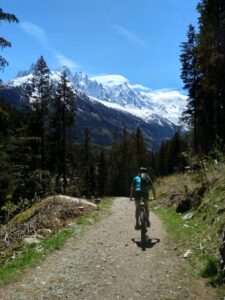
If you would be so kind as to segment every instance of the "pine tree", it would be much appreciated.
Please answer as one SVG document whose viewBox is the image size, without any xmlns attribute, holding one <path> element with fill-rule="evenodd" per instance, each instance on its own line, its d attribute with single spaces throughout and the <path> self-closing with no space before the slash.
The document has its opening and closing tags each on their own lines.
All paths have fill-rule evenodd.
<svg viewBox="0 0 225 300">
<path fill-rule="evenodd" d="M 30 104 L 32 112 L 32 130 L 40 139 L 40 147 L 41 165 L 41 169 L 43 173 L 45 169 L 46 159 L 46 138 L 48 123 L 48 114 L 49 106 L 51 99 L 52 88 L 50 82 L 50 78 L 49 76 L 50 72 L 46 63 L 42 55 L 36 63 L 33 75 L 32 84 L 30 94 L 31 94 L 30 99 Z"/>
<path fill-rule="evenodd" d="M 166 158 L 168 146 L 168 142 L 163 142 L 160 147 L 158 151 L 157 150 L 156 159 L 156 172 L 158 176 L 165 176 L 167 173 L 167 156 Z"/>
<path fill-rule="evenodd" d="M 147 155 L 146 157 L 147 151 L 145 143 L 142 132 L 140 128 L 138 128 L 136 132 L 133 136 L 133 140 L 135 152 L 136 160 L 137 164 L 137 168 L 136 173 L 141 166 L 146 166 L 147 160 L 146 161 Z"/>
<path fill-rule="evenodd" d="M 193 25 L 190 25 L 188 30 L 187 37 L 188 38 L 187 42 L 183 42 L 181 45 L 182 51 L 182 55 L 181 53 L 180 58 L 182 65 L 182 70 L 181 77 L 184 83 L 184 87 L 188 92 L 188 105 L 187 109 L 184 114 L 188 120 L 189 124 L 193 127 L 194 145 L 194 150 L 196 154 L 198 152 L 199 134 L 199 113 L 200 109 L 199 90 L 200 76 L 198 70 L 198 57 L 197 55 L 198 39 Z"/>
<path fill-rule="evenodd" d="M 11 22 L 18 23 L 19 21 L 17 17 L 13 14 L 5 13 L 0 7 L 0 21 L 5 21 L 11 23 Z M 10 42 L 2 37 L 0 39 L 0 48 L 3 49 L 6 47 L 11 47 L 11 42 Z M 1 71 L 5 69 L 3 68 L 8 65 L 8 63 L 5 58 L 0 55 L 0 69 Z"/>
<path fill-rule="evenodd" d="M 83 143 L 81 155 L 81 169 L 80 169 L 82 181 L 82 189 L 83 195 L 84 195 L 89 198 L 93 196 L 96 192 L 96 173 L 93 155 L 92 150 L 92 146 L 90 140 L 90 135 L 89 130 L 87 127 L 85 130 L 84 142 Z"/>
<path fill-rule="evenodd" d="M 166 172 L 167 174 L 171 174 L 174 172 L 182 171 L 183 168 L 181 154 L 184 149 L 183 144 L 182 138 L 179 132 L 176 132 L 173 138 L 167 143 L 166 162 L 167 162 L 166 167 Z"/>
<path fill-rule="evenodd" d="M 108 191 L 109 189 L 109 194 L 114 195 L 112 196 L 118 195 L 117 187 L 118 185 L 118 174 L 119 174 L 118 170 L 119 162 L 119 158 L 118 156 L 119 148 L 118 133 L 115 131 L 113 134 L 112 144 L 111 147 L 109 155 L 109 179 L 109 183 Z"/>
<path fill-rule="evenodd" d="M 200 73 L 201 71 L 203 79 L 202 84 L 202 115 L 203 113 L 206 121 L 202 124 L 205 140 L 203 145 L 206 152 L 210 150 L 217 138 L 222 138 L 225 142 L 225 87 L 224 83 L 225 73 L 225 4 L 223 0 L 202 0 L 197 7 L 200 14 L 199 23 L 200 32 L 199 33 L 199 58 L 201 66 Z"/>
<path fill-rule="evenodd" d="M 123 132 L 123 139 L 118 149 L 118 153 L 117 155 L 119 164 L 117 168 L 118 172 L 117 179 L 117 191 L 118 195 L 127 196 L 129 195 L 129 190 L 130 186 L 129 182 L 130 176 L 129 168 L 131 161 L 129 161 L 129 147 L 128 134 L 126 129 L 124 129 Z"/>
<path fill-rule="evenodd" d="M 0 157 L 1 161 L 0 172 L 0 208 L 6 201 L 10 200 L 15 189 L 21 178 L 21 173 L 20 166 L 26 162 L 24 154 L 20 161 L 16 160 L 16 162 L 13 157 L 18 156 L 22 149 L 15 149 L 14 142 L 17 141 L 17 135 L 20 130 L 22 123 L 23 114 L 12 107 L 8 103 L 3 100 L 5 99 L 0 98 L 0 119 L 2 123 L 0 127 Z"/>
<path fill-rule="evenodd" d="M 52 152 L 53 156 L 51 162 L 55 161 L 56 171 L 59 177 L 62 175 L 63 183 L 63 190 L 64 194 L 66 193 L 67 179 L 67 150 L 69 134 L 69 129 L 74 125 L 75 119 L 75 95 L 71 88 L 69 87 L 69 83 L 65 72 L 63 72 L 57 87 L 55 96 L 52 98 L 50 110 L 51 119 L 50 123 L 51 131 L 51 145 L 53 150 Z"/>
<path fill-rule="evenodd" d="M 106 195 L 107 187 L 108 177 L 108 173 L 107 162 L 105 156 L 104 151 L 102 148 L 100 155 L 98 163 L 98 193 L 101 197 Z"/>
<path fill-rule="evenodd" d="M 129 139 L 127 131 L 128 130 L 124 129 L 123 134 L 123 140 L 119 142 L 114 135 L 114 140 L 112 144 L 111 150 L 109 154 L 109 185 L 112 196 L 121 195 L 128 196 L 129 194 L 130 187 L 133 177 L 139 172 L 139 168 L 142 166 L 148 167 L 148 157 L 149 155 L 145 145 L 144 139 L 141 131 L 138 127 L 137 131 L 132 134 Z"/>
</svg>

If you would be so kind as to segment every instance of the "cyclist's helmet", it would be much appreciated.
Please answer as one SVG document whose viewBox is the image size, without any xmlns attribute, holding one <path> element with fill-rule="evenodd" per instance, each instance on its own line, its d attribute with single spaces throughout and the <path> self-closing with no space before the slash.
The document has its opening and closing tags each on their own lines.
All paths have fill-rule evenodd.
<svg viewBox="0 0 225 300">
<path fill-rule="evenodd" d="M 140 167 L 140 172 L 142 173 L 146 173 L 147 171 L 148 170 L 144 167 Z"/>
</svg>

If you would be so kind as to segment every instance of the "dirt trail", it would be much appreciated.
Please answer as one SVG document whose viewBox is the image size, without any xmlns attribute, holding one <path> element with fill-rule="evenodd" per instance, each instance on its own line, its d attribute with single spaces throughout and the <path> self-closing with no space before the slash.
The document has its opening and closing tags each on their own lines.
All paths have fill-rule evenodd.
<svg viewBox="0 0 225 300">
<path fill-rule="evenodd" d="M 61 250 L 56 251 L 35 269 L 27 271 L 21 279 L 5 286 L 0 288 L 0 300 L 14 299 L 19 300 L 37 300 L 92 299 L 148 299 L 153 300 L 164 299 L 219 299 L 210 288 L 205 287 L 203 282 L 195 279 L 190 279 L 188 275 L 180 276 L 180 270 L 179 265 L 184 263 L 173 246 L 166 243 L 166 235 L 159 220 L 155 215 L 151 214 L 152 225 L 149 232 L 151 240 L 145 252 L 139 246 L 140 232 L 134 230 L 134 203 L 125 198 L 117 198 L 113 205 L 111 215 L 91 227 L 79 238 L 72 238 Z"/>
</svg>

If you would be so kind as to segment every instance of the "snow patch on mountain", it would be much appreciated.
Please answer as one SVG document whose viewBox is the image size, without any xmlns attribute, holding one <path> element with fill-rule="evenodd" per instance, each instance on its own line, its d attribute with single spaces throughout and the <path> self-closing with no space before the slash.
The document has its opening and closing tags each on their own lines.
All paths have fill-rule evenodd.
<svg viewBox="0 0 225 300">
<path fill-rule="evenodd" d="M 137 92 L 146 91 L 150 92 L 151 90 L 151 89 L 140 84 L 135 84 L 131 85 L 133 84 L 128 84 L 128 85 L 131 89 L 136 91 Z"/>
<path fill-rule="evenodd" d="M 98 102 L 107 107 L 115 110 L 122 111 L 129 114 L 133 115 L 143 120 L 144 122 L 149 123 L 154 122 L 161 126 L 165 126 L 165 124 L 166 122 L 168 126 L 173 127 L 174 125 L 174 123 L 169 121 L 169 120 L 164 118 L 159 115 L 154 113 L 154 112 L 144 108 L 140 109 L 129 107 L 124 107 L 116 103 L 107 102 L 93 97 L 90 97 L 91 100 L 97 102 Z"/>
<path fill-rule="evenodd" d="M 101 76 L 91 77 L 90 80 L 98 82 L 98 83 L 108 87 L 113 87 L 117 86 L 122 85 L 125 83 L 128 83 L 128 80 L 124 77 L 120 75 L 103 75 Z"/>
<path fill-rule="evenodd" d="M 122 76 L 118 75 L 107 75 L 103 76 L 96 76 L 89 79 L 95 81 L 102 85 L 104 89 L 108 90 L 108 95 L 114 101 L 110 101 L 110 98 L 105 101 L 109 102 L 117 103 L 119 107 L 126 111 L 139 116 L 145 120 L 149 120 L 153 118 L 152 116 L 156 116 L 157 115 L 163 118 L 167 119 L 177 125 L 179 123 L 179 119 L 186 107 L 187 103 L 187 96 L 175 90 L 163 89 L 154 91 L 147 87 L 140 84 L 130 84 L 128 79 Z M 92 95 L 89 93 L 90 97 L 95 95 Z M 101 100 L 106 100 L 96 97 Z"/>
<path fill-rule="evenodd" d="M 143 99 L 144 99 L 152 104 L 152 106 L 154 113 L 168 119 L 175 124 L 179 124 L 179 119 L 181 116 L 186 107 L 187 103 L 187 96 L 183 94 L 180 92 L 172 90 L 157 90 L 151 92 L 145 93 L 147 92 L 142 92 L 140 93 Z"/>
<path fill-rule="evenodd" d="M 83 93 L 90 97 L 92 101 L 96 101 L 101 103 L 108 107 L 126 112 L 136 116 L 142 119 L 146 122 L 156 121 L 160 125 L 163 120 L 169 124 L 173 124 L 177 125 L 182 112 L 185 110 L 187 102 L 187 96 L 175 90 L 162 89 L 154 91 L 147 87 L 140 84 L 131 84 L 128 79 L 120 75 L 105 75 L 90 77 L 87 74 L 80 72 L 73 74 L 67 66 L 63 66 L 56 70 L 50 72 L 50 78 L 53 84 L 59 82 L 61 73 L 65 71 L 68 77 L 70 86 L 75 90 Z M 24 85 L 32 80 L 34 66 L 32 65 L 29 71 L 23 71 L 18 73 L 20 76 L 8 82 L 8 85 L 16 87 Z"/>
<path fill-rule="evenodd" d="M 20 77 L 19 78 L 17 74 L 17 76 L 18 77 L 12 80 L 7 82 L 7 85 L 14 87 L 19 87 L 25 84 L 27 84 L 31 83 L 33 76 L 34 75 L 30 74 Z M 22 72 L 17 73 L 19 74 Z M 23 72 L 22 74 L 24 74 Z"/>
</svg>

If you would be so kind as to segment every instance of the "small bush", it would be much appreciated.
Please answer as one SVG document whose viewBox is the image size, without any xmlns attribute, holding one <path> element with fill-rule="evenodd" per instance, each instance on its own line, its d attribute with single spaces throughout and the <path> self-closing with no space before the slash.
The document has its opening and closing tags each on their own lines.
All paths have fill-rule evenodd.
<svg viewBox="0 0 225 300">
<path fill-rule="evenodd" d="M 207 259 L 205 266 L 200 273 L 200 274 L 203 278 L 207 278 L 210 284 L 214 284 L 212 285 L 218 284 L 222 282 L 222 275 L 220 270 L 219 265 L 218 259 L 214 257 L 211 257 Z"/>
<path fill-rule="evenodd" d="M 215 258 L 209 258 L 206 263 L 205 267 L 204 268 L 201 272 L 201 276 L 205 278 L 211 277 L 217 275 L 219 270 L 218 260 Z"/>
</svg>

